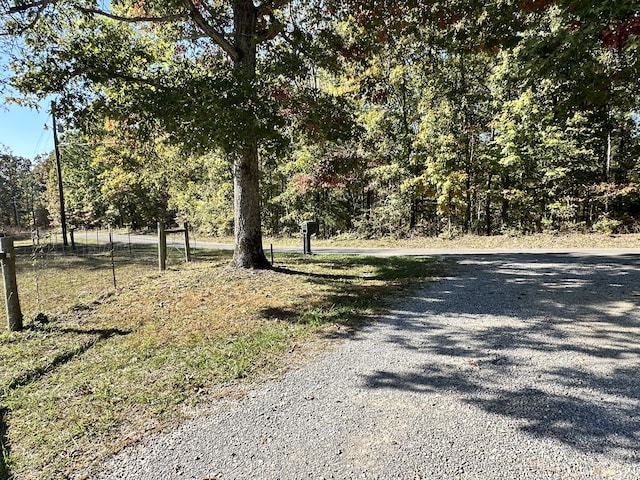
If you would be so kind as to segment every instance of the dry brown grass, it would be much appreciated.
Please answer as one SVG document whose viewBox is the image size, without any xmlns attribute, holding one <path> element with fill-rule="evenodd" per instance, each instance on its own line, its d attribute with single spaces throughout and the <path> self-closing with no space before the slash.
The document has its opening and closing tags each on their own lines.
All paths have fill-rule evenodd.
<svg viewBox="0 0 640 480">
<path fill-rule="evenodd" d="M 509 236 L 484 236 L 466 235 L 448 239 L 436 237 L 418 237 L 398 240 L 390 238 L 371 240 L 361 240 L 339 239 L 320 240 L 316 242 L 318 246 L 373 247 L 408 248 L 447 249 L 520 249 L 543 248 L 635 248 L 640 247 L 640 234 L 615 235 L 593 234 L 533 234 L 535 235 Z"/>
<path fill-rule="evenodd" d="M 20 479 L 58 479 L 98 464 L 106 456 L 151 432 L 183 420 L 191 407 L 203 405 L 221 395 L 236 391 L 242 382 L 259 380 L 278 372 L 291 362 L 291 354 L 321 340 L 342 338 L 364 318 L 384 308 L 384 295 L 406 291 L 419 281 L 439 273 L 438 263 L 414 259 L 384 259 L 336 257 L 281 258 L 279 271 L 240 271 L 229 268 L 229 253 L 213 252 L 188 265 L 175 263 L 172 269 L 161 274 L 156 272 L 153 255 L 141 254 L 133 258 L 120 258 L 117 264 L 118 290 L 109 285 L 111 274 L 103 258 L 51 257 L 33 265 L 28 258 L 22 263 L 19 277 L 24 309 L 31 317 L 38 307 L 50 320 L 18 333 L 0 332 L 0 426 L 7 455 L 1 466 Z"/>
<path fill-rule="evenodd" d="M 567 233 L 565 234 L 540 234 L 509 236 L 505 235 L 486 236 L 464 235 L 449 239 L 437 237 L 422 237 L 404 238 L 400 239 L 389 237 L 374 239 L 361 239 L 346 235 L 328 239 L 312 239 L 312 245 L 319 247 L 378 248 L 383 247 L 412 249 L 416 248 L 437 249 L 520 249 L 543 248 L 640 248 L 640 234 L 630 234 L 610 235 L 595 233 L 586 234 L 578 233 Z M 266 237 L 263 245 L 298 246 L 302 249 L 302 240 L 298 237 Z M 198 238 L 201 243 L 207 241 L 225 243 L 233 243 L 233 239 L 229 237 L 207 238 Z"/>
</svg>

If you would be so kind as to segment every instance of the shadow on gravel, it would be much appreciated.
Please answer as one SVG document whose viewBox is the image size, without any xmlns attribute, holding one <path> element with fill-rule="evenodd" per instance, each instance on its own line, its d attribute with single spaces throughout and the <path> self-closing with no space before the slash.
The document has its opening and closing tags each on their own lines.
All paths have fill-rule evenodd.
<svg viewBox="0 0 640 480">
<path fill-rule="evenodd" d="M 350 335 L 366 319 L 388 307 L 389 302 L 417 290 L 425 281 L 441 276 L 444 270 L 441 262 L 432 258 L 416 257 L 402 257 L 382 258 L 362 256 L 358 257 L 331 255 L 326 255 L 297 258 L 298 266 L 293 258 L 289 260 L 296 268 L 275 267 L 273 270 L 281 274 L 299 277 L 300 281 L 323 287 L 324 293 L 319 296 L 306 298 L 303 303 L 288 307 L 266 307 L 260 311 L 262 317 L 272 320 L 285 321 L 296 324 L 307 324 L 322 325 L 331 324 L 346 328 L 338 335 L 332 330 L 326 335 L 331 338 L 346 334 Z M 319 273 L 309 270 L 313 268 L 332 273 Z M 354 271 L 358 274 L 345 273 Z"/>
<path fill-rule="evenodd" d="M 389 320 L 394 331 L 386 340 L 395 346 L 425 353 L 425 363 L 409 373 L 379 371 L 365 378 L 367 387 L 396 389 L 426 393 L 452 393 L 463 401 L 493 414 L 520 420 L 522 431 L 533 436 L 555 439 L 584 452 L 605 453 L 633 462 L 640 462 L 640 289 L 640 258 L 633 256 L 596 257 L 542 254 L 462 256 L 452 275 L 436 290 L 426 290 L 423 295 L 406 304 Z"/>
</svg>

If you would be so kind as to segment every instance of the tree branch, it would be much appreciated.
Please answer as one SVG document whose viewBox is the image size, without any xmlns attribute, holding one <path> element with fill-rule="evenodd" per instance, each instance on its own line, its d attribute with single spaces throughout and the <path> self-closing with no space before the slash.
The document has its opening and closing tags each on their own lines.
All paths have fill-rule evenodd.
<svg viewBox="0 0 640 480">
<path fill-rule="evenodd" d="M 115 71 L 109 71 L 108 74 L 104 72 L 91 67 L 85 67 L 83 68 L 76 68 L 68 72 L 67 79 L 72 79 L 78 77 L 86 77 L 90 82 L 103 81 L 100 79 L 107 78 L 110 80 L 120 80 L 130 84 L 135 84 L 153 87 L 158 89 L 161 88 L 161 84 L 152 79 L 138 77 Z"/>
<path fill-rule="evenodd" d="M 239 54 L 231 43 L 225 38 L 223 34 L 211 26 L 203 16 L 202 14 L 195 5 L 192 0 L 181 0 L 187 9 L 191 18 L 195 23 L 207 36 L 213 40 L 231 57 L 232 61 L 237 62 L 239 58 Z"/>
<path fill-rule="evenodd" d="M 116 15 L 106 11 L 94 8 L 86 7 L 76 4 L 72 7 L 84 13 L 102 16 L 115 20 L 129 23 L 150 22 L 160 22 L 162 23 L 183 20 L 189 16 L 186 13 L 162 16 L 160 17 L 149 17 L 143 16 L 131 17 Z"/>
<path fill-rule="evenodd" d="M 23 13 L 34 8 L 40 9 L 48 5 L 56 2 L 58 0 L 39 0 L 27 4 L 14 6 L 9 8 L 6 13 L 10 14 Z"/>
<path fill-rule="evenodd" d="M 257 7 L 258 17 L 262 16 L 261 15 L 273 13 L 274 10 L 279 9 L 292 2 L 289 0 L 270 0 L 264 2 L 259 6 Z"/>
</svg>

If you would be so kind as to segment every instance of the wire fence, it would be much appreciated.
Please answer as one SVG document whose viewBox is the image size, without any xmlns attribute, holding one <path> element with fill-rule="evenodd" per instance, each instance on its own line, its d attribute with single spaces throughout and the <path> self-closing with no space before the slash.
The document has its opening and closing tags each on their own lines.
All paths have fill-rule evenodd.
<svg viewBox="0 0 640 480">
<path fill-rule="evenodd" d="M 22 254 L 28 250 L 67 255 L 103 255 L 112 251 L 128 253 L 132 257 L 137 250 L 147 253 L 150 247 L 157 248 L 157 238 L 149 235 L 144 243 L 137 242 L 134 237 L 140 237 L 132 232 L 123 233 L 105 229 L 82 229 L 71 232 L 65 246 L 62 235 L 58 232 L 32 233 L 31 238 L 31 245 L 27 247 L 24 242 L 20 248 Z M 181 235 L 171 235 L 168 230 L 167 239 L 167 249 L 178 251 L 184 256 L 185 243 Z M 190 248 L 191 254 L 195 256 L 196 240 L 191 233 Z"/>
<path fill-rule="evenodd" d="M 73 240 L 65 246 L 60 233 L 37 233 L 16 243 L 16 253 L 19 293 L 26 324 L 31 319 L 54 316 L 93 304 L 96 299 L 111 295 L 145 278 L 158 273 L 159 268 L 158 246 L 153 236 L 147 237 L 148 244 L 138 244 L 131 240 L 132 234 L 105 230 L 83 230 L 74 231 Z M 185 263 L 184 242 L 177 236 L 170 236 L 167 240 L 166 263 L 170 268 L 178 268 Z"/>
<path fill-rule="evenodd" d="M 39 232 L 33 233 L 31 238 L 32 242 L 31 248 L 34 250 L 39 250 L 44 252 L 79 255 L 92 255 L 109 253 L 112 249 L 119 250 L 126 250 L 132 253 L 134 248 L 129 236 L 129 241 L 125 243 L 119 241 L 115 242 L 111 242 L 107 239 L 113 232 L 110 230 L 103 230 L 97 229 L 93 230 L 83 229 L 71 232 L 67 240 L 67 245 L 65 245 L 61 234 L 57 232 L 40 234 Z"/>
</svg>

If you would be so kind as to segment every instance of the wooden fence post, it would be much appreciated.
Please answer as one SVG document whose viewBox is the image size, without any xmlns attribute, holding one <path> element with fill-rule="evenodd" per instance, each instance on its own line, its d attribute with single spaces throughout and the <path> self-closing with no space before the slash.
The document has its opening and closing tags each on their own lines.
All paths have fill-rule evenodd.
<svg viewBox="0 0 640 480">
<path fill-rule="evenodd" d="M 15 253 L 13 239 L 9 237 L 0 237 L 0 263 L 2 267 L 2 272 L 4 284 L 7 317 L 8 319 L 8 326 L 10 331 L 19 331 L 23 329 L 23 319 L 20 307 L 16 278 Z"/>
<path fill-rule="evenodd" d="M 164 224 L 163 222 L 158 222 L 158 243 L 159 263 L 159 267 L 160 271 L 166 271 L 166 236 Z"/>
</svg>

